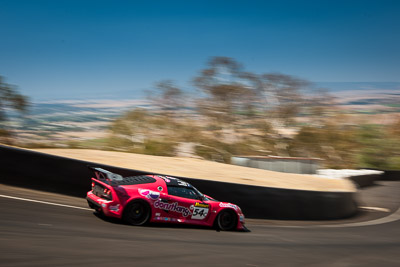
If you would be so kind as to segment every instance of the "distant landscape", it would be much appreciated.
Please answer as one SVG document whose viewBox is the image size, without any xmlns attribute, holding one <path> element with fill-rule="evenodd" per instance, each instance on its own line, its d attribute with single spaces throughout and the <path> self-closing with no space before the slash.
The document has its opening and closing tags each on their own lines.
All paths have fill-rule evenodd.
<svg viewBox="0 0 400 267">
<path fill-rule="evenodd" d="M 124 112 L 134 108 L 150 108 L 150 101 L 142 100 L 63 100 L 47 101 L 32 103 L 28 114 L 23 116 L 13 115 L 13 127 L 17 134 L 18 142 L 25 145 L 36 144 L 46 146 L 65 146 L 67 141 L 72 140 L 90 140 L 105 137 L 111 121 L 115 119 Z"/>
<path fill-rule="evenodd" d="M 64 147 L 101 149 L 110 150 L 126 150 L 122 147 L 110 145 L 112 133 L 111 129 L 114 122 L 129 111 L 141 109 L 151 112 L 157 112 L 157 105 L 148 99 L 103 100 L 99 99 L 83 99 L 81 100 L 59 100 L 35 102 L 31 103 L 29 113 L 25 115 L 12 114 L 11 125 L 16 137 L 16 143 L 21 146 L 30 147 Z M 381 90 L 370 87 L 366 89 L 363 82 L 364 89 L 356 86 L 356 90 L 331 90 L 330 94 L 334 97 L 336 107 L 340 114 L 346 116 L 345 125 L 392 125 L 400 118 L 400 90 L 392 87 L 400 84 L 391 83 L 391 90 L 387 87 Z M 296 123 L 290 126 L 273 125 L 275 132 L 286 138 L 291 138 L 299 132 L 301 125 L 309 124 L 312 118 L 303 114 L 296 117 Z M 182 109 L 185 119 L 194 122 L 201 121 L 199 114 L 191 103 L 187 103 L 184 107 L 177 108 L 178 113 Z M 160 153 L 167 155 L 186 155 L 199 157 L 189 144 L 189 151 L 178 151 L 181 147 L 185 150 L 185 144 L 180 146 L 173 146 L 174 153 Z M 261 151 L 255 154 L 265 155 L 272 154 L 279 154 L 279 151 Z M 189 139 L 182 143 L 191 143 Z M 210 160 L 215 160 L 215 156 L 211 156 Z M 311 154 L 300 156 L 316 156 Z M 217 161 L 224 161 L 217 157 Z M 200 154 L 203 158 L 208 156 Z M 197 140 L 192 141 L 197 144 Z M 167 149 L 172 149 L 169 145 Z M 157 152 L 150 154 L 158 154 Z"/>
<path fill-rule="evenodd" d="M 125 112 L 137 108 L 142 108 L 151 110 L 155 108 L 148 99 L 127 99 L 122 97 L 118 99 L 109 100 L 99 99 L 52 100 L 32 102 L 28 115 L 21 117 L 13 113 L 13 127 L 18 134 L 18 141 L 23 144 L 34 143 L 40 143 L 51 146 L 64 146 L 68 140 L 88 140 L 106 137 L 111 122 Z M 388 124 L 393 122 L 400 113 L 400 83 L 317 83 L 322 86 L 334 86 L 334 90 L 327 88 L 334 97 L 338 107 L 345 114 L 351 115 L 353 123 L 362 122 L 372 124 Z"/>
</svg>

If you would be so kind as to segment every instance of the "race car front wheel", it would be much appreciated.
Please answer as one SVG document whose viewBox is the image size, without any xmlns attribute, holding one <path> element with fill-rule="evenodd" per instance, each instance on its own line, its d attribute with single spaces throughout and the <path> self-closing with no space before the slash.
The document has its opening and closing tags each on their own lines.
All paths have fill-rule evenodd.
<svg viewBox="0 0 400 267">
<path fill-rule="evenodd" d="M 219 229 L 223 231 L 230 231 L 235 229 L 237 225 L 237 216 L 235 212 L 231 210 L 227 209 L 226 209 L 222 211 L 221 211 L 218 216 L 216 220 L 217 220 L 216 224 Z"/>
<path fill-rule="evenodd" d="M 135 200 L 128 204 L 128 205 L 125 210 L 124 215 L 124 219 L 127 223 L 138 226 L 143 225 L 149 221 L 151 212 L 151 209 L 148 203 L 142 200 Z"/>
</svg>

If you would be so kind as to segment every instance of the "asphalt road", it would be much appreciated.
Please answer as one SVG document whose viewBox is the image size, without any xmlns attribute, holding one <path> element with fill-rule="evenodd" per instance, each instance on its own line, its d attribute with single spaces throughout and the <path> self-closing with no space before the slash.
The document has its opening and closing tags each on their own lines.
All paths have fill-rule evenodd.
<svg viewBox="0 0 400 267">
<path fill-rule="evenodd" d="M 248 220 L 247 226 L 252 232 L 218 232 L 212 229 L 159 225 L 136 227 L 123 224 L 116 220 L 105 220 L 94 215 L 87 207 L 83 199 L 28 190 L 0 185 L 0 266 L 184 266 L 400 266 L 400 182 L 386 182 L 361 192 L 360 200 L 365 207 L 359 216 L 347 220 L 315 222 Z M 44 202 L 34 202 L 10 197 L 38 200 Z M 72 206 L 56 206 L 48 203 L 55 203 Z"/>
</svg>

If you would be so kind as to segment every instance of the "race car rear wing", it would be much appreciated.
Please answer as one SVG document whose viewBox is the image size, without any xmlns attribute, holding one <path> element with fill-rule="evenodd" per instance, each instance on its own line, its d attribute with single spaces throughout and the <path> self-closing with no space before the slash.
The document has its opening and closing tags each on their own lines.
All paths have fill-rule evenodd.
<svg viewBox="0 0 400 267">
<path fill-rule="evenodd" d="M 132 185 L 143 184 L 148 183 L 152 183 L 156 182 L 156 180 L 152 175 L 142 174 L 125 177 L 119 174 L 113 173 L 107 170 L 103 169 L 99 167 L 90 166 L 86 166 L 95 173 L 95 177 L 92 179 L 96 179 L 111 186 Z"/>
<path fill-rule="evenodd" d="M 95 174 L 97 179 L 103 179 L 113 181 L 123 181 L 123 177 L 120 175 L 106 170 L 98 167 L 94 167 L 88 166 L 89 169 L 93 170 Z"/>
</svg>

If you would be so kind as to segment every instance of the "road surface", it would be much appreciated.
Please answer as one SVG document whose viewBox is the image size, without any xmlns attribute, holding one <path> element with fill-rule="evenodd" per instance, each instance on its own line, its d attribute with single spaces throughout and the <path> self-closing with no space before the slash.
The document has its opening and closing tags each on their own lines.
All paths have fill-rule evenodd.
<svg viewBox="0 0 400 267">
<path fill-rule="evenodd" d="M 0 266 L 173 266 L 400 266 L 400 182 L 381 182 L 381 184 L 364 190 L 360 193 L 362 212 L 357 217 L 338 221 L 316 221 L 308 222 L 292 221 L 248 220 L 247 226 L 252 232 L 220 232 L 211 229 L 176 226 L 156 225 L 137 227 L 126 225 L 117 220 L 106 220 L 98 217 L 88 208 L 84 199 L 0 185 Z"/>
</svg>

